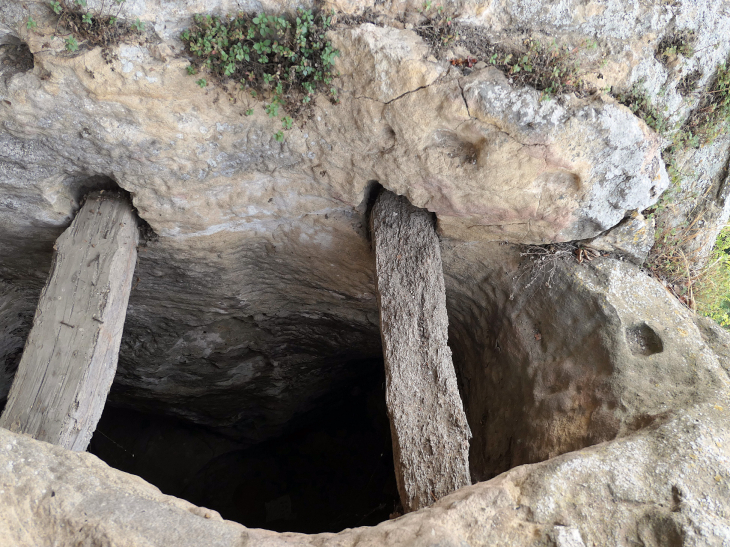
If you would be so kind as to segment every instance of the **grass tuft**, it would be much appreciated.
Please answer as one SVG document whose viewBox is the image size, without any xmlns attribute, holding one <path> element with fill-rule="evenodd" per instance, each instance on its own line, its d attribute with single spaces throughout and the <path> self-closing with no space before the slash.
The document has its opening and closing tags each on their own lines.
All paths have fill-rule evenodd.
<svg viewBox="0 0 730 547">
<path fill-rule="evenodd" d="M 719 234 L 712 252 L 709 264 L 705 269 L 696 286 L 697 311 L 714 320 L 721 326 L 730 329 L 730 226 L 726 226 Z"/>
<path fill-rule="evenodd" d="M 558 46 L 556 42 L 546 46 L 534 39 L 528 39 L 523 42 L 523 51 L 507 52 L 496 50 L 486 60 L 487 64 L 494 66 L 499 69 L 516 84 L 530 86 L 551 96 L 567 93 L 574 93 L 581 94 L 588 90 L 581 77 L 579 65 L 572 60 L 572 53 L 566 46 Z"/>
</svg>

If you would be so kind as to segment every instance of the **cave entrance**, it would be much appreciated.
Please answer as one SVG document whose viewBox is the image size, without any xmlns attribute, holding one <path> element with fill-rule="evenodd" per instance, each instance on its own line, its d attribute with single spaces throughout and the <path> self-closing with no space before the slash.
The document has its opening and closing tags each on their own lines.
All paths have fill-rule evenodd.
<svg viewBox="0 0 730 547">
<path fill-rule="evenodd" d="M 245 445 L 236 438 L 223 436 L 209 429 L 174 418 L 144 413 L 107 404 L 88 451 L 117 469 L 137 475 L 169 494 L 217 511 L 226 519 L 236 521 L 248 527 L 307 533 L 338 532 L 345 528 L 378 524 L 400 508 L 395 477 L 389 424 L 385 404 L 383 361 L 375 359 L 368 373 L 349 385 L 320 399 L 312 408 L 293 419 L 280 436 L 252 445 Z"/>
</svg>

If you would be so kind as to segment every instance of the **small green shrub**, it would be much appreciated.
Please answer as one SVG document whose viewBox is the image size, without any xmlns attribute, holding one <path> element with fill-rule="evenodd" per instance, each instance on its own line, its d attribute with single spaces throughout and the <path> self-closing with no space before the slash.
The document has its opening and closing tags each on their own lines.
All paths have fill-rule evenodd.
<svg viewBox="0 0 730 547">
<path fill-rule="evenodd" d="M 677 89 L 680 94 L 684 96 L 689 96 L 696 88 L 698 82 L 702 76 L 702 72 L 698 69 L 694 69 L 688 73 L 684 74 L 681 78 L 677 86 Z"/>
<path fill-rule="evenodd" d="M 453 22 L 454 13 L 446 10 L 443 6 L 434 7 L 431 0 L 427 0 L 424 4 L 422 9 L 418 10 L 425 21 L 415 28 L 416 32 L 426 40 L 434 51 L 437 57 L 443 49 L 450 47 L 459 37 L 458 26 Z"/>
<path fill-rule="evenodd" d="M 209 15 L 195 15 L 193 26 L 182 33 L 181 38 L 192 57 L 193 70 L 206 69 L 213 79 L 223 82 L 233 81 L 240 85 L 242 90 L 249 90 L 253 98 L 259 95 L 268 96 L 269 102 L 265 108 L 270 117 L 277 117 L 282 105 L 295 116 L 312 98 L 316 92 L 323 90 L 336 100 L 336 89 L 331 85 L 334 77 L 334 60 L 339 53 L 326 38 L 325 33 L 331 24 L 333 13 L 314 13 L 310 10 L 298 9 L 295 16 L 239 13 L 231 17 L 220 17 Z M 285 117 L 284 127 L 289 130 L 292 118 Z"/>
<path fill-rule="evenodd" d="M 65 41 L 65 46 L 66 50 L 70 52 L 74 52 L 78 50 L 78 43 L 74 36 L 69 36 Z"/>
</svg>

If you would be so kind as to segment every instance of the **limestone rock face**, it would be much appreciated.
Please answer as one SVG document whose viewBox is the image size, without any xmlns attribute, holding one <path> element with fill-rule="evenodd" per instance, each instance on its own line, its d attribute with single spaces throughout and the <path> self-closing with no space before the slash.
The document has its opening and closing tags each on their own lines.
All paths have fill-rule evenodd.
<svg viewBox="0 0 730 547">
<path fill-rule="evenodd" d="M 590 241 L 590 247 L 598 250 L 615 253 L 624 256 L 639 265 L 643 264 L 654 243 L 655 231 L 654 219 L 647 219 L 639 213 L 635 213 L 608 232 Z"/>
<path fill-rule="evenodd" d="M 626 435 L 665 420 L 677 408 L 711 401 L 726 406 L 729 367 L 722 354 L 718 355 L 705 343 L 692 315 L 658 283 L 629 263 L 601 258 L 581 264 L 571 258 L 563 261 L 556 255 L 524 261 L 521 267 L 519 254 L 503 246 L 480 250 L 455 246 L 443 250 L 449 293 L 450 339 L 459 371 L 467 415 L 473 434 L 470 457 L 473 480 L 484 480 L 520 464 L 531 463 Z M 478 263 L 466 257 L 482 254 L 491 258 Z"/>
<path fill-rule="evenodd" d="M 0 397 L 4 399 L 7 395 L 11 385 L 21 356 L 25 341 L 32 319 L 32 312 L 28 313 L 28 300 L 33 295 L 25 295 L 4 283 L 0 282 Z"/>
<path fill-rule="evenodd" d="M 73 545 L 83 541 L 121 545 L 386 545 L 440 544 L 507 545 L 722 545 L 730 535 L 730 458 L 727 423 L 730 406 L 730 335 L 706 319 L 695 320 L 657 283 L 630 264 L 600 257 L 589 263 L 535 261 L 521 267 L 519 253 L 505 245 L 462 243 L 446 245 L 442 253 L 450 289 L 448 303 L 455 363 L 459 364 L 466 410 L 474 434 L 470 461 L 475 479 L 491 477 L 508 468 L 520 465 L 488 481 L 464 488 L 425 509 L 371 528 L 348 529 L 338 534 L 277 534 L 218 520 L 217 513 L 162 494 L 140 479 L 111 469 L 91 455 L 74 453 L 0 430 L 0 504 L 6 517 L 0 523 L 0 540 L 9 545 Z"/>
<path fill-rule="evenodd" d="M 356 15 L 371 7 L 367 22 L 334 27 L 329 36 L 343 54 L 338 59 L 340 102 L 318 98 L 310 117 L 298 119 L 281 144 L 273 138 L 282 125 L 246 94 L 212 85 L 202 91 L 186 73 L 188 62 L 178 37 L 195 12 L 294 8 L 291 1 L 241 2 L 202 0 L 192 5 L 158 0 L 127 0 L 126 15 L 148 24 L 145 38 L 115 47 L 108 63 L 97 48 L 67 53 L 43 4 L 0 1 L 0 398 L 7 393 L 51 259 L 53 245 L 89 191 L 120 187 L 130 192 L 139 215 L 149 226 L 139 254 L 111 402 L 155 413 L 174 415 L 253 443 L 280 433 L 290 421 L 331 392 L 356 384 L 382 356 L 372 254 L 366 220 L 375 181 L 436 215 L 440 235 L 452 353 L 472 438 L 470 453 L 471 477 L 490 481 L 455 492 L 431 508 L 372 528 L 311 537 L 247 530 L 168 497 L 136 479 L 108 469 L 89 455 L 74 455 L 0 430 L 1 503 L 0 544 L 21 545 L 97 543 L 120 545 L 433 545 L 721 545 L 728 540 L 728 343 L 727 334 L 693 318 L 634 266 L 604 258 L 580 265 L 556 254 L 523 257 L 510 243 L 553 243 L 599 236 L 655 202 L 669 181 L 659 153 L 666 142 L 605 94 L 546 100 L 490 69 L 471 71 L 453 66 L 448 59 L 479 54 L 479 40 L 437 58 L 404 21 L 418 21 L 422 2 L 385 3 L 333 0 L 322 5 Z M 703 0 L 631 1 L 454 1 L 456 18 L 487 40 L 517 46 L 526 36 L 569 46 L 594 86 L 627 88 L 642 81 L 652 102 L 680 121 L 730 53 L 730 16 L 723 1 Z M 728 140 L 726 136 L 679 159 L 694 169 L 677 204 L 678 216 L 690 217 L 701 196 L 712 200 L 708 234 L 727 218 Z M 692 53 L 659 54 L 662 39 L 693 31 Z M 29 13 L 40 24 L 37 33 L 25 30 Z M 694 92 L 680 91 L 698 70 Z"/>
<path fill-rule="evenodd" d="M 379 27 L 369 23 L 351 29 L 333 34 L 333 46 L 349 53 L 338 58 L 338 68 L 341 74 L 341 85 L 344 92 L 383 103 L 388 103 L 406 94 L 430 85 L 446 72 L 446 67 L 435 60 L 426 60 L 430 53 L 428 45 L 413 31 L 406 31 L 388 27 Z"/>
<path fill-rule="evenodd" d="M 340 50 L 340 104 L 319 98 L 311 118 L 299 120 L 281 144 L 273 138 L 281 124 L 247 95 L 213 86 L 202 91 L 185 72 L 188 62 L 175 35 L 165 30 L 186 25 L 191 13 L 130 1 L 129 14 L 147 18 L 160 33 L 137 43 L 120 44 L 107 64 L 98 48 L 69 55 L 47 27 L 22 34 L 35 64 L 6 63 L 0 85 L 2 228 L 0 275 L 15 287 L 38 291 L 49 268 L 52 242 L 68 224 L 86 191 L 118 185 L 131 193 L 139 215 L 155 233 L 141 250 L 112 400 L 179 416 L 257 439 L 264 438 L 339 382 L 353 381 L 364 369 L 342 365 L 346 361 L 368 362 L 381 354 L 374 289 L 373 260 L 366 237 L 367 196 L 373 180 L 436 213 L 442 236 L 465 240 L 492 239 L 534 243 L 595 236 L 620 221 L 625 212 L 652 204 L 667 183 L 656 136 L 622 107 L 596 99 L 539 101 L 536 92 L 516 88 L 490 70 L 466 76 L 445 61 L 435 61 L 423 40 L 410 30 L 363 25 L 336 28 L 330 35 Z M 6 29 L 17 28 L 18 12 L 5 10 Z M 26 314 L 36 305 L 31 296 L 25 303 Z M 367 66 L 381 75 L 374 81 Z"/>
<path fill-rule="evenodd" d="M 247 528 L 229 521 L 221 521 L 217 513 L 166 495 L 138 478 L 112 469 L 91 455 L 74 453 L 0 429 L 0 476 L 3 486 L 0 497 L 4 518 L 0 523 L 0 538 L 4 545 L 35 547 L 41 545 L 74 546 L 84 542 L 105 545 L 137 546 L 190 545 L 272 547 L 294 546 L 404 546 L 415 545 L 530 546 L 633 545 L 686 545 L 721 546 L 730 536 L 730 473 L 727 422 L 728 407 L 708 402 L 667 416 L 663 421 L 632 436 L 564 455 L 539 464 L 521 466 L 492 480 L 461 489 L 431 507 L 370 528 L 349 529 L 337 534 L 282 534 Z"/>
<path fill-rule="evenodd" d="M 480 197 L 472 194 L 468 201 L 472 218 L 459 219 L 459 224 L 470 224 L 474 232 L 494 230 L 491 226 L 502 224 L 501 229 L 523 242 L 529 242 L 537 235 L 543 241 L 562 241 L 587 238 L 618 223 L 632 206 L 641 210 L 653 204 L 669 183 L 659 155 L 660 139 L 621 105 L 574 100 L 563 103 L 543 100 L 537 91 L 525 89 L 514 91 L 500 71 L 491 68 L 463 80 L 461 84 L 470 115 L 480 122 L 469 127 L 474 135 L 477 164 L 487 175 L 493 194 Z M 442 229 L 447 236 L 451 218 L 441 218 Z M 485 203 L 485 210 L 476 214 L 479 202 Z"/>
</svg>

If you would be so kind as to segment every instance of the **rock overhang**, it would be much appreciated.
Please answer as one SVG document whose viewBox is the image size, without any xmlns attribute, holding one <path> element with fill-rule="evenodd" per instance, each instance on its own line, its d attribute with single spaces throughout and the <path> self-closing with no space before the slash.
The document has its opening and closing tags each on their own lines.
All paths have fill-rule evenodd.
<svg viewBox="0 0 730 547">
<path fill-rule="evenodd" d="M 266 395 L 253 385 L 295 376 L 298 367 L 333 370 L 332 358 L 369 359 L 380 352 L 372 256 L 366 230 L 367 196 L 373 180 L 436 214 L 441 237 L 455 242 L 498 241 L 541 243 L 593 237 L 620 222 L 629 211 L 644 208 L 657 199 L 666 183 L 658 137 L 624 108 L 603 99 L 566 96 L 546 99 L 533 89 L 516 87 L 494 68 L 463 74 L 446 61 L 434 59 L 423 39 L 411 30 L 366 24 L 330 31 L 332 40 L 342 52 L 337 61 L 343 88 L 338 105 L 319 97 L 309 119 L 300 119 L 281 144 L 273 138 L 279 124 L 242 93 L 216 85 L 202 91 L 185 72 L 188 61 L 177 38 L 117 47 L 118 59 L 106 60 L 98 48 L 68 55 L 60 40 L 32 32 L 25 37 L 35 56 L 34 69 L 12 76 L 3 92 L 4 161 L 24 169 L 6 171 L 0 182 L 18 206 L 7 208 L 2 221 L 16 237 L 0 242 L 7 261 L 2 274 L 16 280 L 32 266 L 37 284 L 54 240 L 78 209 L 78 191 L 90 180 L 106 176 L 131 193 L 138 213 L 158 236 L 140 250 L 139 279 L 131 298 L 127 341 L 123 344 L 116 392 L 122 401 L 132 397 L 148 409 L 163 408 L 206 424 L 234 428 L 239 412 L 196 399 L 189 379 L 213 378 L 219 372 L 208 357 L 213 355 L 229 364 L 230 389 Z M 314 380 L 269 393 L 273 402 L 289 389 L 311 402 L 324 386 Z M 237 359 L 264 373 L 246 390 L 233 362 Z M 297 410 L 287 404 L 277 410 L 263 430 L 273 431 Z M 222 340 L 193 343 L 209 325 Z M 255 342 L 244 344 L 231 334 L 234 323 Z M 321 343 L 318 357 L 304 341 L 312 333 Z M 47 249 L 28 256 L 29 237 Z M 319 334 L 333 328 L 339 332 L 329 340 Z M 253 399 L 266 408 L 275 406 L 256 395 Z M 379 70 L 375 82 L 364 66 Z M 280 346 L 294 352 L 286 359 Z"/>
<path fill-rule="evenodd" d="M 595 237 L 632 212 L 652 205 L 669 183 L 660 157 L 661 139 L 624 108 L 599 99 L 549 98 L 529 88 L 516 88 L 494 68 L 464 76 L 444 62 L 436 62 L 421 38 L 412 31 L 366 25 L 330 32 L 343 55 L 337 60 L 343 91 L 338 105 L 320 99 L 310 120 L 302 120 L 281 145 L 273 139 L 275 121 L 261 114 L 242 116 L 242 102 L 255 107 L 253 100 L 220 88 L 202 92 L 184 72 L 185 56 L 168 54 L 162 62 L 153 46 L 120 47 L 118 65 L 107 63 L 96 49 L 71 58 L 42 48 L 43 36 L 28 37 L 36 53 L 38 70 L 15 77 L 5 92 L 10 104 L 3 103 L 6 131 L 23 143 L 38 143 L 64 158 L 63 174 L 107 175 L 133 194 L 138 211 L 159 235 L 183 237 L 219 230 L 237 230 L 264 222 L 346 206 L 357 208 L 371 179 L 438 214 L 442 236 L 465 240 L 488 239 L 528 244 Z M 307 200 L 290 188 L 308 186 Z M 376 79 L 362 66 L 380 66 Z M 41 70 L 57 76 L 39 78 Z"/>
</svg>

